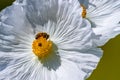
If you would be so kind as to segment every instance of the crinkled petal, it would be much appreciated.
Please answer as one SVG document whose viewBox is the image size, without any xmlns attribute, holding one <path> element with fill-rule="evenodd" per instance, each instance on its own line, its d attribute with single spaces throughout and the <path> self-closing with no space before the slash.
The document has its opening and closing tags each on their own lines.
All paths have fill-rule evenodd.
<svg viewBox="0 0 120 80">
<path fill-rule="evenodd" d="M 74 64 L 69 64 L 69 65 L 69 66 L 66 65 L 65 67 L 71 68 L 67 71 L 70 73 L 71 73 L 72 77 L 73 77 L 75 76 L 72 75 L 76 75 L 75 77 L 76 77 L 80 79 L 77 80 L 83 80 L 87 79 L 93 71 L 95 69 L 96 69 L 97 66 L 99 61 L 100 61 L 100 59 L 102 56 L 102 50 L 100 49 L 90 48 L 92 49 L 89 49 L 83 52 L 73 51 L 66 51 L 62 50 L 58 51 L 60 52 L 63 59 L 70 61 L 74 63 L 75 63 L 75 64 L 79 69 L 77 72 L 79 73 L 76 73 L 80 75 L 77 75 L 76 74 L 75 70 L 76 70 L 73 66 L 73 69 L 70 65 L 73 65 Z M 60 70 L 64 72 L 64 69 Z M 74 70 L 73 71 L 75 72 L 69 72 L 70 71 Z M 68 54 L 70 55 L 65 55 Z M 67 72 L 66 69 L 65 71 Z M 65 75 L 60 75 L 63 76 Z M 78 79 L 74 79 L 75 80 L 76 80 Z M 72 79 L 74 78 L 70 79 L 72 80 Z M 67 80 L 66 78 L 65 80 Z M 62 54 L 63 53 L 65 54 Z"/>
<path fill-rule="evenodd" d="M 32 24 L 32 26 L 36 27 L 36 25 L 43 25 L 44 24 L 50 19 L 55 21 L 56 19 L 56 15 L 58 7 L 58 0 L 35 0 L 37 1 L 31 0 L 21 0 L 23 1 L 18 0 L 14 3 L 17 4 L 22 4 L 24 7 L 26 11 L 27 17 Z"/>
<path fill-rule="evenodd" d="M 2 71 L 3 70 L 13 62 L 14 62 L 13 58 L 14 59 L 13 57 L 9 57 L 9 55 L 3 52 L 0 52 L 0 71 Z"/>
<path fill-rule="evenodd" d="M 30 30 L 30 28 L 32 33 L 32 31 L 31 26 L 29 22 L 26 17 L 26 14 L 24 8 L 20 5 L 15 5 L 13 4 L 12 6 L 8 7 L 1 12 L 0 15 L 0 24 L 1 28 L 0 26 L 1 29 L 0 29 L 2 33 L 11 34 L 6 32 L 9 32 L 14 29 L 17 33 L 18 30 L 20 33 L 20 29 L 21 31 L 24 30 L 28 30 L 26 29 Z"/>
<path fill-rule="evenodd" d="M 70 51 L 76 50 L 77 51 L 82 51 L 82 52 L 87 50 L 92 47 L 96 47 L 97 46 L 95 42 L 96 41 L 99 39 L 99 36 L 96 36 L 93 32 L 91 28 L 91 26 L 89 22 L 90 21 L 84 20 L 79 19 L 79 15 L 76 17 L 75 15 L 75 19 L 73 19 L 74 17 L 72 19 L 70 22 L 70 23 L 67 24 L 67 22 L 61 21 L 62 22 L 62 26 L 61 23 L 57 22 L 59 23 L 56 23 L 52 21 L 47 21 L 49 22 L 42 27 L 41 26 L 37 26 L 35 30 L 36 30 L 36 33 L 41 32 L 42 32 L 42 31 L 47 33 L 50 34 L 50 41 L 51 39 L 56 46 L 57 44 L 57 48 L 60 49 Z"/>
<path fill-rule="evenodd" d="M 87 78 L 92 72 L 96 67 L 98 63 L 99 62 L 102 55 L 102 51 L 101 49 L 97 49 L 94 43 L 93 43 L 96 38 L 97 38 L 92 31 L 90 23 L 86 20 L 82 20 L 78 13 L 72 13 L 70 14 L 75 14 L 75 17 L 74 15 L 69 17 L 69 21 L 66 22 L 65 18 L 60 21 L 56 22 L 56 23 L 52 21 L 48 21 L 48 23 L 44 25 L 44 26 L 40 28 L 42 29 L 38 28 L 41 26 L 37 26 L 36 30 L 41 31 L 39 30 L 46 32 L 50 34 L 50 41 L 51 39 L 56 46 L 57 44 L 58 50 L 58 54 L 60 55 L 61 59 L 61 66 L 54 72 L 58 74 L 57 79 L 60 80 L 68 80 L 70 75 L 71 76 L 72 76 L 71 80 L 83 80 Z M 64 75 L 61 75 L 63 71 Z M 63 7 L 62 9 L 64 9 Z"/>
<path fill-rule="evenodd" d="M 26 0 L 15 0 L 14 4 L 17 5 L 26 5 Z"/>
<path fill-rule="evenodd" d="M 5 13 L 0 14 L 0 19 L 1 23 L 0 28 L 2 28 L 7 32 L 11 32 L 7 34 L 7 37 L 3 37 L 5 36 L 5 31 L 4 33 L 1 29 L 0 32 L 3 36 L 0 37 L 1 43 L 0 54 L 2 51 L 2 55 L 0 57 L 4 63 L 0 63 L 0 65 L 6 65 L 4 66 L 0 66 L 0 80 L 28 80 L 32 79 L 37 80 L 74 80 L 84 80 L 92 71 L 96 66 L 99 60 L 101 55 L 100 51 L 96 49 L 94 42 L 97 36 L 96 37 L 92 30 L 90 23 L 86 20 L 82 20 L 82 16 L 81 18 L 80 13 L 81 10 L 77 1 L 78 0 L 71 0 L 74 2 L 69 2 L 66 0 L 35 0 L 37 1 L 29 0 L 21 0 L 20 4 L 19 6 L 18 2 L 13 3 L 15 7 L 11 8 L 10 9 L 10 13 L 9 14 Z M 32 52 L 31 45 L 35 35 L 39 32 L 47 32 L 50 36 L 50 38 L 56 46 L 57 48 L 55 52 L 56 53 L 51 53 L 51 55 L 42 62 L 42 60 L 40 61 Z M 5 26 L 2 26 L 4 19 L 7 24 L 13 27 L 11 28 L 5 29 Z M 83 58 L 82 59 L 81 54 L 87 54 L 84 56 L 87 56 L 86 60 L 83 60 L 84 65 L 83 63 L 81 66 L 80 62 Z M 71 56 L 72 51 L 76 53 L 73 53 L 74 60 L 71 59 L 70 61 L 67 56 Z M 9 18 L 3 19 L 5 18 L 1 19 L 4 14 L 7 14 Z M 21 13 L 20 12 L 14 16 L 13 13 L 17 11 L 18 12 L 20 8 Z M 21 7 L 17 9 L 16 10 L 16 5 L 17 6 Z M 20 23 L 15 20 L 20 19 Z M 23 1 L 26 4 L 21 5 Z M 92 58 L 87 59 L 89 55 Z M 93 67 L 91 67 L 93 61 Z M 76 54 L 80 56 L 77 57 Z M 92 63 L 87 63 L 90 61 Z M 69 78 L 71 76 L 74 78 Z M 9 10 L 5 10 L 5 12 L 7 11 Z M 8 35 L 10 34 L 11 36 Z M 7 39 L 10 38 L 9 40 Z M 1 47 L 4 46 L 6 47 Z M 6 48 L 9 47 L 11 48 Z M 4 56 L 3 58 L 1 57 Z M 7 63 L 8 65 L 5 64 Z"/>
<path fill-rule="evenodd" d="M 100 41 L 95 42 L 98 43 L 98 46 L 101 46 L 105 44 L 109 39 L 113 38 L 117 35 L 120 34 L 120 23 L 119 25 L 120 19 L 120 0 L 115 0 L 117 1 L 113 0 L 86 0 L 84 1 L 78 0 L 82 3 L 80 4 L 84 4 L 86 6 L 87 10 L 87 14 L 86 16 L 89 21 L 90 19 L 91 25 L 92 23 L 93 30 L 95 33 L 96 34 L 101 35 L 100 40 Z"/>
<path fill-rule="evenodd" d="M 27 19 L 28 18 L 31 23 L 32 21 L 33 26 L 40 25 L 42 25 L 48 22 L 48 20 L 58 21 L 57 20 L 57 19 L 65 17 L 69 14 L 65 12 L 68 12 L 66 7 L 66 9 L 61 9 L 63 8 L 67 5 L 63 5 L 67 3 L 65 2 L 69 2 L 66 0 L 35 0 L 37 1 L 31 0 L 21 0 L 23 1 L 18 0 L 18 1 L 15 2 L 18 3 L 22 2 L 24 4 L 25 2 L 25 5 L 22 5 L 25 7 L 27 15 Z M 78 4 L 79 4 L 77 0 L 72 0 L 72 5 L 74 6 Z M 78 8 L 79 7 L 75 7 L 73 8 Z M 74 10 L 72 9 L 70 10 L 72 10 L 74 11 L 75 9 Z M 61 6 L 62 4 L 63 6 L 63 7 Z M 71 4 L 70 2 L 69 4 Z"/>
<path fill-rule="evenodd" d="M 14 56 L 11 52 L 9 55 L 6 56 L 8 57 L 3 57 L 4 62 L 6 58 L 8 61 L 10 57 L 12 60 L 10 60 L 7 66 L 4 66 L 4 68 L 0 73 L 0 77 L 1 75 L 0 80 L 29 80 L 31 75 L 32 75 L 32 73 L 35 69 L 36 68 L 38 67 L 35 65 L 39 65 L 40 68 L 41 66 L 33 59 L 35 58 L 31 58 L 34 56 L 30 56 L 32 54 L 29 54 L 29 57 L 28 55 L 24 54 L 23 56 L 23 53 L 15 55 Z M 5 54 L 3 55 L 5 56 Z M 1 56 L 0 58 L 1 60 Z"/>
<path fill-rule="evenodd" d="M 59 31 L 61 31 L 61 34 L 57 36 L 61 36 L 57 39 L 60 41 L 57 41 L 58 47 L 61 49 L 71 51 L 75 49 L 77 51 L 83 51 L 90 48 L 95 46 L 94 42 L 93 44 L 95 38 L 96 41 L 97 36 L 95 36 L 91 29 L 91 27 L 90 23 L 86 20 L 82 20 L 76 19 L 79 17 L 75 17 L 73 20 L 75 24 L 72 24 L 65 27 L 65 30 L 63 27 L 62 31 L 60 28 Z"/>
<path fill-rule="evenodd" d="M 19 49 L 21 45 L 21 50 L 22 49 L 24 49 L 25 48 L 26 50 L 26 46 L 28 46 L 32 45 L 27 43 L 30 42 L 31 38 L 32 38 L 31 34 L 33 34 L 33 29 L 31 25 L 25 16 L 25 12 L 22 7 L 23 6 L 17 5 L 13 5 L 9 7 L 4 10 L 0 13 L 0 52 L 3 51 L 8 52 L 12 52 L 10 51 L 15 50 L 15 47 L 13 46 L 17 46 Z M 25 42 L 26 39 L 26 43 L 24 44 L 29 44 L 25 46 L 26 45 L 22 44 L 22 42 Z M 28 37 L 22 37 L 26 35 Z M 21 42 L 21 44 L 19 43 Z"/>
<path fill-rule="evenodd" d="M 86 16 L 92 18 L 97 17 L 101 18 L 102 16 L 107 16 L 109 14 L 113 13 L 117 11 L 119 11 L 120 5 L 119 7 L 120 1 L 119 0 L 113 1 L 115 0 L 83 0 L 85 1 L 79 0 L 81 3 L 81 4 L 85 5 L 85 6 L 87 9 L 87 15 L 89 16 Z M 99 17 L 100 15 L 101 17 Z"/>
<path fill-rule="evenodd" d="M 93 28 L 93 30 L 96 34 L 101 35 L 99 40 L 94 41 L 98 44 L 96 45 L 99 45 L 100 46 L 105 44 L 106 43 L 112 38 L 113 38 L 117 35 L 120 34 L 120 24 L 117 25 L 109 26 L 109 29 L 105 27 L 101 27 L 101 26 L 97 28 Z"/>
<path fill-rule="evenodd" d="M 62 59 L 62 63 L 60 68 L 56 70 L 58 71 L 56 71 L 57 77 L 58 79 L 56 80 L 84 80 L 84 76 L 85 74 L 79 67 L 75 62 L 70 61 L 66 59 Z"/>
<path fill-rule="evenodd" d="M 0 80 L 28 80 L 32 79 L 37 80 L 56 80 L 58 79 L 56 73 L 55 74 L 56 70 L 57 68 L 58 70 L 61 61 L 59 60 L 59 56 L 53 54 L 51 58 L 46 61 L 45 63 L 41 63 L 41 61 L 37 58 L 39 57 L 34 56 L 32 52 L 27 52 L 27 54 L 24 52 L 25 53 L 21 52 L 15 52 L 17 53 L 13 55 L 13 53 L 5 54 L 7 53 L 2 53 L 0 56 L 0 61 L 1 59 L 0 64 Z"/>
<path fill-rule="evenodd" d="M 48 32 L 46 33 L 50 34 L 50 38 L 57 46 L 58 44 L 58 48 L 63 49 L 72 50 L 72 47 L 74 48 L 75 46 L 76 50 L 81 50 L 81 51 L 85 50 L 94 46 L 93 41 L 93 40 L 98 37 L 92 32 L 91 25 L 88 20 L 82 20 L 82 18 L 79 13 L 81 10 L 79 6 L 80 5 L 76 3 L 76 5 L 66 2 L 59 2 L 59 6 L 57 14 L 57 21 L 48 20 L 48 22 L 42 26 L 43 25 L 37 25 L 35 29 L 36 33 L 40 32 L 44 31 L 42 32 Z M 79 48 L 79 49 L 77 48 L 78 46 Z M 71 44 L 72 46 L 70 46 Z"/>
</svg>

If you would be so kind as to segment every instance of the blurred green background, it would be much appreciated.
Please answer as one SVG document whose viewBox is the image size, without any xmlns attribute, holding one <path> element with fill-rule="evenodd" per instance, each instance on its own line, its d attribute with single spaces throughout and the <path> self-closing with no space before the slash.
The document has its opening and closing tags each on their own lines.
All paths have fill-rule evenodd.
<svg viewBox="0 0 120 80">
<path fill-rule="evenodd" d="M 107 43 L 103 46 L 102 45 L 102 49 L 104 50 L 104 52 L 103 56 L 96 70 L 94 70 L 93 74 L 86 80 L 120 80 L 120 35 L 118 35 L 118 36 L 113 39 L 112 39 Z M 0 10 L 1 10 L 10 5 L 11 5 L 14 0 L 0 0 Z"/>
</svg>

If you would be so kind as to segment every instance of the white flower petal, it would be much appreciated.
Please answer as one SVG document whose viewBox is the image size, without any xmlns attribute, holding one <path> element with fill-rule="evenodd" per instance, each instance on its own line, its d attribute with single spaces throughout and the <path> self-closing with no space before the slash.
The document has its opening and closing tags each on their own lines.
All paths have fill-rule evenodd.
<svg viewBox="0 0 120 80">
<path fill-rule="evenodd" d="M 75 20 L 76 22 L 76 24 L 67 26 L 67 28 L 66 26 L 67 30 L 65 29 L 64 28 L 62 32 L 60 29 L 61 33 L 62 34 L 63 34 L 59 41 L 57 41 L 58 47 L 61 49 L 70 51 L 68 50 L 78 50 L 79 52 L 79 50 L 83 51 L 90 48 L 94 46 L 93 41 L 94 38 L 95 40 L 95 37 L 98 37 L 94 35 L 91 29 L 91 26 L 87 20 L 80 21 L 79 19 L 77 22 L 77 16 Z M 77 24 L 78 21 L 78 26 L 76 26 Z M 64 31 L 65 30 L 67 31 Z"/>
<path fill-rule="evenodd" d="M 58 79 L 56 80 L 84 80 L 84 78 L 85 72 L 81 71 L 76 63 L 73 62 L 65 59 L 62 59 L 62 63 L 60 68 L 56 70 L 58 71 L 56 71 L 57 77 Z"/>
<path fill-rule="evenodd" d="M 9 66 L 12 61 L 15 61 L 13 59 L 15 58 L 9 57 L 10 56 L 5 54 L 7 53 L 1 52 L 0 53 L 0 71 L 4 70 L 7 66 Z"/>
<path fill-rule="evenodd" d="M 84 4 L 86 6 L 87 10 L 87 14 L 88 16 L 86 17 L 93 17 L 91 18 L 102 16 L 107 16 L 105 15 L 113 13 L 120 10 L 117 10 L 120 8 L 119 3 L 120 5 L 120 1 L 119 0 L 113 1 L 115 0 L 83 0 L 85 1 L 78 0 L 82 3 L 80 4 Z"/>
<path fill-rule="evenodd" d="M 36 26 L 38 23 L 38 25 L 42 25 L 48 21 L 50 19 L 54 20 L 57 18 L 55 16 L 57 12 L 58 6 L 58 0 L 35 0 L 37 1 L 31 0 L 23 0 L 23 2 L 27 3 L 23 6 L 26 8 L 27 17 L 29 20 L 33 25 L 31 26 Z"/>
<path fill-rule="evenodd" d="M 100 40 L 95 43 L 98 43 L 98 46 L 101 46 L 105 44 L 109 39 L 113 38 L 117 35 L 120 34 L 120 23 L 119 25 L 120 19 L 120 0 L 115 0 L 117 1 L 113 0 L 83 0 L 85 1 L 78 0 L 82 3 L 80 4 L 84 4 L 86 6 L 87 10 L 87 14 L 86 16 L 89 21 L 90 19 L 90 21 L 92 25 L 93 30 L 95 33 L 96 34 L 101 35 Z"/>
<path fill-rule="evenodd" d="M 59 9 L 58 7 L 57 18 L 58 16 L 57 21 L 48 20 L 48 23 L 44 24 L 43 26 L 41 25 L 37 25 L 35 31 L 36 29 L 36 33 L 41 32 L 48 32 L 46 33 L 50 34 L 50 39 L 56 44 L 57 44 L 60 49 L 63 48 L 61 49 L 65 49 L 67 48 L 68 50 L 72 48 L 75 49 L 77 48 L 78 50 L 83 50 L 87 49 L 93 46 L 94 45 L 93 43 L 93 39 L 98 36 L 96 36 L 93 34 L 90 23 L 86 20 L 82 20 L 82 19 L 79 13 L 81 10 L 79 6 L 79 4 L 74 6 L 73 5 L 75 4 L 71 4 L 71 5 L 68 3 L 63 2 L 63 4 L 61 3 L 59 3 L 59 7 L 60 5 Z M 78 47 L 80 48 L 78 49 L 77 47 Z M 70 46 L 71 45 L 73 46 Z"/>
<path fill-rule="evenodd" d="M 61 25 L 61 23 L 57 22 L 59 23 L 56 23 L 52 21 L 47 21 L 49 22 L 42 27 L 43 26 L 37 26 L 36 29 L 37 32 L 36 33 L 40 32 L 39 31 L 47 32 L 50 36 L 50 40 L 54 41 L 52 42 L 56 44 L 59 49 L 70 51 L 69 50 L 73 51 L 71 50 L 85 51 L 87 48 L 87 50 L 92 47 L 96 47 L 96 43 L 95 45 L 94 40 L 98 41 L 96 40 L 98 40 L 97 37 L 99 37 L 95 35 L 92 30 L 91 27 L 90 23 L 86 20 L 83 20 L 79 19 L 79 16 L 75 17 L 77 16 L 73 17 L 74 18 L 76 19 L 71 20 L 71 22 L 67 24 L 68 23 L 63 21 L 65 20 L 62 21 L 61 19 L 61 22 L 65 22 Z M 61 27 L 62 25 L 64 27 Z M 59 26 L 60 24 L 61 26 Z"/>
<path fill-rule="evenodd" d="M 97 44 L 98 45 L 100 46 L 103 45 L 108 42 L 112 37 L 113 39 L 116 35 L 120 34 L 120 24 L 116 25 L 110 25 L 108 29 L 105 25 L 105 27 L 101 26 L 98 26 L 98 28 L 93 28 L 93 30 L 96 34 L 101 35 L 100 38 L 100 39 L 95 41 Z"/>
<path fill-rule="evenodd" d="M 26 5 L 26 0 L 15 0 L 14 4 L 17 5 Z"/>
<path fill-rule="evenodd" d="M 75 6 L 79 4 L 77 0 L 73 0 L 72 3 L 73 4 L 70 3 L 67 4 L 65 3 L 69 1 L 65 0 L 35 0 L 37 1 L 31 0 L 25 0 L 21 1 L 19 0 L 17 1 L 16 2 L 16 3 L 20 3 L 20 5 L 22 1 L 23 3 L 24 4 L 25 2 L 25 5 L 22 5 L 26 8 L 27 17 L 29 20 L 29 21 L 33 23 L 33 26 L 40 25 L 41 25 L 45 24 L 48 20 L 52 20 L 55 21 L 59 18 L 63 19 L 61 18 L 65 17 L 70 14 L 70 12 L 68 13 L 66 6 L 69 4 L 69 5 L 71 4 L 71 5 L 75 7 L 71 7 L 75 9 L 70 9 L 74 11 L 77 7 L 78 9 L 78 6 Z M 64 5 L 65 4 L 67 5 Z M 63 8 L 65 9 L 62 9 Z"/>
<path fill-rule="evenodd" d="M 32 79 L 37 80 L 57 80 L 57 74 L 55 73 L 56 71 L 56 69 L 60 60 L 58 58 L 60 57 L 56 57 L 58 56 L 53 54 L 52 59 L 46 60 L 48 61 L 43 64 L 41 64 L 40 60 L 37 60 L 39 59 L 31 54 L 33 53 L 25 54 L 27 53 L 22 53 L 20 52 L 19 54 L 17 53 L 13 55 L 13 53 L 5 54 L 4 53 L 0 55 L 0 61 L 1 59 L 0 64 L 0 80 L 14 80 L 12 79 L 17 80 L 28 80 Z"/>
<path fill-rule="evenodd" d="M 74 78 L 74 80 L 79 80 L 79 79 L 83 80 L 89 76 L 96 67 L 98 63 L 99 62 L 102 55 L 102 50 L 95 48 L 94 43 L 93 43 L 95 38 L 96 38 L 91 29 L 91 27 L 90 23 L 86 20 L 78 20 L 79 17 L 75 17 L 75 21 L 73 23 L 79 22 L 78 26 L 75 26 L 78 24 L 70 24 L 64 27 L 62 27 L 62 30 L 58 28 L 61 26 L 57 26 L 59 23 L 58 24 L 54 22 L 50 21 L 48 21 L 48 23 L 43 26 L 42 30 L 48 33 L 50 33 L 51 38 L 50 39 L 56 44 L 58 48 L 58 52 L 61 58 L 63 58 L 69 60 L 67 63 L 64 64 L 64 63 L 64 61 L 61 62 L 61 64 L 60 68 L 56 69 L 58 70 L 58 72 L 56 71 L 58 78 L 56 79 L 61 80 L 61 79 L 65 80 L 69 79 L 69 76 L 72 75 Z M 58 31 L 62 31 L 59 33 L 63 34 L 60 38 L 58 34 L 57 35 L 56 37 L 55 33 Z M 61 75 L 61 71 L 62 72 L 66 73 L 63 75 Z M 39 26 L 37 27 L 38 31 L 40 30 L 39 27 L 41 26 Z M 64 67 L 65 66 L 69 69 L 68 71 L 65 67 Z M 72 66 L 67 67 L 69 65 L 70 65 L 73 64 Z M 68 68 L 72 68 L 73 66 L 73 70 L 72 70 Z M 57 59 L 56 60 L 52 60 L 52 61 L 56 61 Z M 66 30 L 66 34 L 65 32 L 64 30 Z M 66 36 L 69 35 L 70 33 L 70 36 Z M 72 61 L 73 62 L 69 62 L 70 61 Z M 65 65 L 63 67 L 63 64 Z M 60 30 L 55 30 L 58 29 Z M 77 71 L 79 70 L 80 72 Z M 69 73 L 70 73 L 72 74 L 68 74 Z M 67 31 L 66 29 L 67 27 Z M 68 30 L 68 34 L 67 32 Z M 75 66 L 74 64 L 75 62 Z"/>
<path fill-rule="evenodd" d="M 70 2 L 67 0 L 35 0 L 37 1 L 29 0 L 17 0 L 14 4 L 10 9 L 10 13 L 3 13 L 9 10 L 7 10 L 3 11 L 0 15 L 0 28 L 4 28 L 4 31 L 0 30 L 0 53 L 3 53 L 0 57 L 1 60 L 3 55 L 4 56 L 2 61 L 6 62 L 4 64 L 0 63 L 0 65 L 4 65 L 6 66 L 2 67 L 0 66 L 1 71 L 0 72 L 0 80 L 28 80 L 32 79 L 37 80 L 74 80 L 84 80 L 85 77 L 89 75 L 96 66 L 99 60 L 101 55 L 100 51 L 95 47 L 97 47 L 94 43 L 94 39 L 95 41 L 97 36 L 92 31 L 90 23 L 86 20 L 82 20 L 81 16 L 80 15 L 81 10 L 77 1 L 78 0 L 71 0 L 74 2 Z M 52 54 L 43 60 L 39 60 L 33 53 L 31 47 L 32 41 L 36 33 L 41 31 L 42 32 L 47 32 L 50 36 L 50 41 L 51 39 L 57 48 Z M 84 58 L 80 55 L 82 54 L 83 56 L 83 52 L 87 58 L 82 59 Z M 19 11 L 19 13 L 15 15 L 13 13 L 17 11 Z M 76 53 L 73 54 L 74 59 L 72 59 L 72 51 Z M 81 59 L 83 62 L 83 64 L 80 64 Z M 9 26 L 13 28 L 7 29 L 7 28 Z M 69 60 L 67 56 L 71 56 L 70 58 Z M 7 18 L 4 17 L 4 15 L 7 15 Z M 20 22 L 15 20 L 20 19 Z M 1 24 L 4 24 L 8 26 L 4 26 Z M 7 66 L 6 64 L 8 60 L 8 64 Z M 74 78 L 70 78 L 71 75 Z M 88 57 L 92 57 L 88 59 L 87 60 Z M 19 6 L 16 8 L 14 7 Z M 20 6 L 19 4 L 20 1 Z M 11 49 L 13 50 L 8 50 Z M 75 56 L 78 55 L 80 56 Z M 5 58 L 7 57 L 8 59 Z"/>
<path fill-rule="evenodd" d="M 73 51 L 64 51 L 62 50 L 60 51 L 62 58 L 67 59 L 69 61 L 71 61 L 77 65 L 81 74 L 79 74 L 78 78 L 80 75 L 80 79 L 77 80 L 84 80 L 90 76 L 90 75 L 96 67 L 98 63 L 99 62 L 101 57 L 102 57 L 102 50 L 100 49 L 91 48 L 90 50 L 89 48 L 87 52 L 87 50 L 83 52 Z M 74 72 L 70 72 L 70 73 L 74 75 Z M 74 68 L 70 68 L 73 69 L 74 71 Z M 71 63 L 70 65 L 72 65 Z M 69 55 L 66 55 L 67 54 Z"/>
<path fill-rule="evenodd" d="M 27 30 L 25 29 L 26 27 L 29 31 L 31 28 L 31 26 L 27 19 L 26 20 L 25 12 L 22 6 L 18 5 L 13 5 L 3 10 L 0 14 L 0 20 L 1 24 L 0 25 L 1 27 L 0 26 L 1 29 L 0 28 L 1 31 L 2 32 L 1 28 L 2 29 L 3 29 L 3 34 L 4 33 L 8 34 L 7 33 L 7 32 L 8 32 L 10 31 L 4 31 L 5 30 L 13 30 L 13 27 L 16 32 L 16 29 L 19 33 L 21 29 L 21 32 L 23 30 Z M 10 33 L 8 33 L 9 35 Z M 32 33 L 32 30 L 31 31 Z"/>
<path fill-rule="evenodd" d="M 32 53 L 28 53 L 27 51 L 28 54 L 21 52 L 16 52 L 16 53 L 15 55 L 12 51 L 12 53 L 8 52 L 8 54 L 6 53 L 1 53 L 0 59 L 3 59 L 1 62 L 5 61 L 4 62 L 3 64 L 5 65 L 1 65 L 4 67 L 0 72 L 0 77 L 1 75 L 0 80 L 7 80 L 7 79 L 11 80 L 15 79 L 13 80 L 18 80 L 16 79 L 20 80 L 23 79 L 21 80 L 26 80 L 24 77 L 28 78 L 29 74 L 31 74 L 31 71 L 35 68 L 33 66 L 35 63 L 33 59 L 34 59 Z M 7 64 L 6 66 L 5 64 L 6 62 Z M 0 65 L 0 67 L 1 69 L 2 67 Z"/>
<path fill-rule="evenodd" d="M 0 13 L 0 51 L 10 52 L 11 51 L 15 48 L 14 46 L 18 45 L 17 47 L 19 47 L 19 41 L 20 42 L 22 43 L 23 42 L 28 39 L 29 37 L 28 42 L 30 42 L 32 36 L 30 35 L 33 34 L 33 28 L 32 28 L 30 23 L 28 21 L 25 16 L 25 12 L 21 6 L 19 5 L 13 5 L 9 7 L 4 10 Z M 32 44 L 24 43 L 25 44 L 31 45 Z M 26 35 L 27 37 L 23 37 L 24 34 L 24 36 Z M 24 48 L 26 48 L 25 46 L 24 44 Z M 23 49 L 23 45 L 21 48 Z"/>
</svg>

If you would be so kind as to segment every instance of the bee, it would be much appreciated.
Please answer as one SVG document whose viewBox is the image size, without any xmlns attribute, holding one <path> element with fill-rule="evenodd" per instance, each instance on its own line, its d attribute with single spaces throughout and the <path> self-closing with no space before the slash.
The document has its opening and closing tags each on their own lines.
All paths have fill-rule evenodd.
<svg viewBox="0 0 120 80">
<path fill-rule="evenodd" d="M 35 37 L 35 39 L 37 39 L 41 37 L 46 38 L 46 41 L 49 37 L 49 35 L 47 33 L 43 32 L 39 32 Z"/>
</svg>

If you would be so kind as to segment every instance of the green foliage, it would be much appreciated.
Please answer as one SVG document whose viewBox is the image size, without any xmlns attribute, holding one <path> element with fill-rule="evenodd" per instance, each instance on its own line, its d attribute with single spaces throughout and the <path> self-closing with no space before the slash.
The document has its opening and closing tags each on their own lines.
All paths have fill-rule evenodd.
<svg viewBox="0 0 120 80">
<path fill-rule="evenodd" d="M 12 4 L 13 1 L 16 1 L 14 0 L 0 0 L 0 11 L 6 7 Z"/>
</svg>

